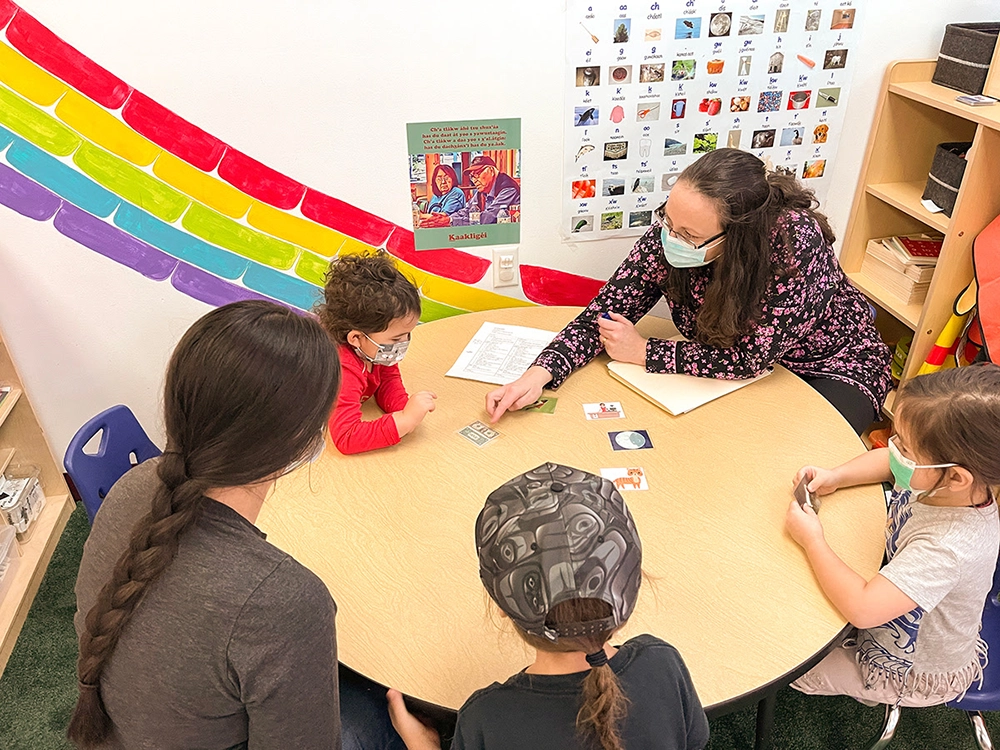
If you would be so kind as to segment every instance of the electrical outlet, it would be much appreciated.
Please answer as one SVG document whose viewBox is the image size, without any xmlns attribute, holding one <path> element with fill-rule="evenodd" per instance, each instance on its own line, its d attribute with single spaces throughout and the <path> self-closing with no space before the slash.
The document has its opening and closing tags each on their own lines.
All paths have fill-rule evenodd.
<svg viewBox="0 0 1000 750">
<path fill-rule="evenodd" d="M 504 248 L 494 248 L 493 253 L 493 288 L 519 286 L 519 270 L 518 247 L 506 247 Z"/>
</svg>

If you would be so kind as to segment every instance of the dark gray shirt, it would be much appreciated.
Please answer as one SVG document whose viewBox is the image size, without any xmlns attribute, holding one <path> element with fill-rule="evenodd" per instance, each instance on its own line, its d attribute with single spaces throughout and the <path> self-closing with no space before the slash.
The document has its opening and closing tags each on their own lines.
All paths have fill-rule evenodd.
<svg viewBox="0 0 1000 750">
<path fill-rule="evenodd" d="M 194 527 L 183 533 L 175 560 L 146 593 L 126 627 L 101 679 L 101 696 L 115 727 L 110 748 L 202 748 L 206 749 L 290 747 L 299 750 L 340 749 L 340 734 L 334 601 L 320 578 L 265 540 L 265 535 L 231 508 L 206 497 L 204 511 Z M 147 513 L 158 482 L 155 458 L 133 469 L 115 484 L 102 505 L 85 546 L 76 587 L 78 609 L 75 620 L 77 633 L 129 540 L 134 524 Z"/>
<path fill-rule="evenodd" d="M 564 675 L 539 675 L 520 672 L 502 684 L 496 683 L 473 694 L 459 711 L 452 750 L 570 750 L 588 747 L 576 732 L 575 721 L 581 704 L 582 684 L 587 672 Z M 702 750 L 710 737 L 708 722 L 681 656 L 674 647 L 651 635 L 641 635 L 627 641 L 609 661 L 630 703 L 620 732 L 626 750 Z"/>
</svg>

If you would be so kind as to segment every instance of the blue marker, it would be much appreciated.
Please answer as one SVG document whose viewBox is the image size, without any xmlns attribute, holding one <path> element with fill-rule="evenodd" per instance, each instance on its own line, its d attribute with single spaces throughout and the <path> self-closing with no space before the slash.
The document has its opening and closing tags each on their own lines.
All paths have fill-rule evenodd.
<svg viewBox="0 0 1000 750">
<path fill-rule="evenodd" d="M 602 312 L 600 317 L 604 319 L 611 320 L 612 320 L 611 316 L 606 312 Z"/>
</svg>

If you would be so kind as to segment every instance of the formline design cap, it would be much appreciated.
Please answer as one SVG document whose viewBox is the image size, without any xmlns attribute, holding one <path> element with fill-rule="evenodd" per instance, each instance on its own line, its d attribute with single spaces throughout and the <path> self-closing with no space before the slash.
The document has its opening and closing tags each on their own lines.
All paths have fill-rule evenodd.
<svg viewBox="0 0 1000 750">
<path fill-rule="evenodd" d="M 476 523 L 476 539 L 481 579 L 490 596 L 510 619 L 525 632 L 554 641 L 614 629 L 626 621 L 634 610 L 641 581 L 641 546 L 635 524 L 619 492 L 610 480 L 578 469 L 554 463 L 545 463 L 508 481 L 489 495 Z M 556 630 L 544 623 L 552 607 L 566 600 L 591 597 L 608 603 L 613 613 L 609 617 Z"/>
<path fill-rule="evenodd" d="M 474 158 L 468 166 L 466 171 L 470 173 L 477 172 L 486 167 L 492 167 L 496 168 L 496 163 L 490 156 L 481 155 Z"/>
</svg>

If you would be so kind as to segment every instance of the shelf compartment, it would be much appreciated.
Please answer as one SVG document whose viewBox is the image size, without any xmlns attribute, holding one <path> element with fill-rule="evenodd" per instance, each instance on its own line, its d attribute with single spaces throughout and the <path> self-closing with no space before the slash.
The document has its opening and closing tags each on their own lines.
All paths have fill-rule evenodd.
<svg viewBox="0 0 1000 750">
<path fill-rule="evenodd" d="M 12 447 L 8 449 L 0 449 L 0 476 L 6 470 L 16 452 Z"/>
<path fill-rule="evenodd" d="M 2 425 L 13 409 L 22 394 L 22 390 L 20 388 L 12 387 L 11 390 L 0 405 L 0 425 Z"/>
<path fill-rule="evenodd" d="M 923 303 L 906 304 L 897 296 L 880 284 L 859 271 L 847 274 L 851 282 L 866 296 L 912 330 L 916 330 L 919 324 Z"/>
<path fill-rule="evenodd" d="M 935 230 L 943 234 L 947 232 L 950 219 L 943 212 L 931 213 L 921 205 L 921 198 L 926 182 L 896 182 L 892 183 L 871 184 L 866 187 L 866 191 L 870 194 L 915 218 Z"/>
<path fill-rule="evenodd" d="M 889 83 L 889 92 L 934 108 L 993 129 L 1000 129 L 1000 104 L 975 107 L 957 102 L 956 97 L 964 93 L 927 81 Z"/>
</svg>

